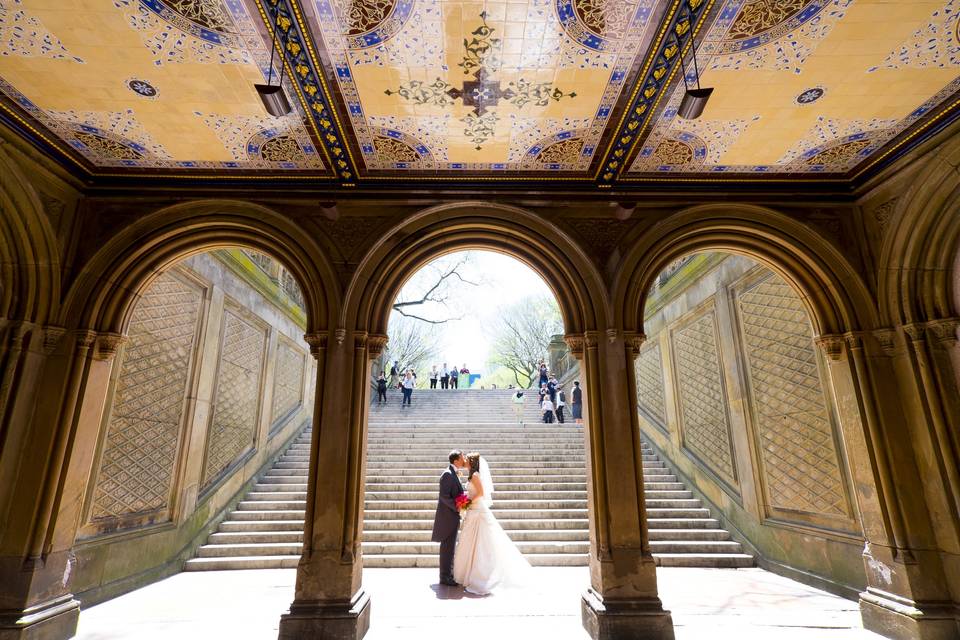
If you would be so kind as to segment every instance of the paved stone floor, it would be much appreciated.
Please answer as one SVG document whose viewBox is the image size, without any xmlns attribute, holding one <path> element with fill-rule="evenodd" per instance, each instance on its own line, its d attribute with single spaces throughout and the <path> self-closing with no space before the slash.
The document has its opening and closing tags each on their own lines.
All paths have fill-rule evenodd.
<svg viewBox="0 0 960 640">
<path fill-rule="evenodd" d="M 537 568 L 537 583 L 525 591 L 510 591 L 483 598 L 437 585 L 434 569 L 365 569 L 364 582 L 372 597 L 372 625 L 366 640 L 425 640 L 464 637 L 503 640 L 538 637 L 554 640 L 587 640 L 580 625 L 579 596 L 589 579 L 586 568 Z M 662 598 L 666 607 L 672 611 L 678 640 L 710 639 L 841 640 L 878 640 L 882 637 L 862 630 L 856 603 L 819 591 L 759 569 L 705 569 L 667 568 L 658 570 Z M 218 638 L 233 640 L 275 640 L 279 617 L 293 597 L 294 569 L 183 573 L 81 612 L 78 640 L 155 639 L 194 640 Z"/>
</svg>

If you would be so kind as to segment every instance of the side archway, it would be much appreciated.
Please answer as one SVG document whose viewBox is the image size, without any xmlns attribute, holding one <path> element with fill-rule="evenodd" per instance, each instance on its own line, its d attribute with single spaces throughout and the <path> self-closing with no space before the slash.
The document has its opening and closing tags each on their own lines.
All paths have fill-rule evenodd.
<svg viewBox="0 0 960 640">
<path fill-rule="evenodd" d="M 692 207 L 669 217 L 648 230 L 626 255 L 613 294 L 616 312 L 615 323 L 628 331 L 643 332 L 643 313 L 650 286 L 661 271 L 672 262 L 689 254 L 706 251 L 725 251 L 750 257 L 770 268 L 792 285 L 801 296 L 809 312 L 817 335 L 839 334 L 877 328 L 876 305 L 861 277 L 836 248 L 805 225 L 781 213 L 758 206 L 717 204 Z"/>
<path fill-rule="evenodd" d="M 333 269 L 319 245 L 294 222 L 266 207 L 246 202 L 222 200 L 211 200 L 174 205 L 149 214 L 115 235 L 83 268 L 64 305 L 62 322 L 74 328 L 122 334 L 140 292 L 157 276 L 176 261 L 197 253 L 217 248 L 242 246 L 277 257 L 301 285 L 306 308 L 308 334 L 327 332 L 341 300 Z"/>
<path fill-rule="evenodd" d="M 581 334 L 585 331 L 602 329 L 606 326 L 609 308 L 607 289 L 595 267 L 573 240 L 555 227 L 528 211 L 515 207 L 485 203 L 466 202 L 443 205 L 427 209 L 409 218 L 387 233 L 368 253 L 359 266 L 345 296 L 344 311 L 339 323 L 341 327 L 352 326 L 373 335 L 385 335 L 393 299 L 408 278 L 429 261 L 441 255 L 464 249 L 486 249 L 506 254 L 519 260 L 541 275 L 553 291 L 559 303 L 566 334 Z"/>
<path fill-rule="evenodd" d="M 899 198 L 880 252 L 878 284 L 882 317 L 886 325 L 911 324 L 960 316 L 960 303 L 955 300 L 953 293 L 954 265 L 960 249 L 960 176 L 955 166 L 949 160 L 960 152 L 960 141 L 953 141 L 946 144 L 912 182 L 910 188 Z"/>
<path fill-rule="evenodd" d="M 44 325 L 55 316 L 60 296 L 60 274 L 58 250 L 55 238 L 43 212 L 43 207 L 37 195 L 30 187 L 30 182 L 16 162 L 4 151 L 0 150 L 0 217 L 0 263 L 4 267 L 0 272 L 0 318 L 29 322 Z"/>
</svg>

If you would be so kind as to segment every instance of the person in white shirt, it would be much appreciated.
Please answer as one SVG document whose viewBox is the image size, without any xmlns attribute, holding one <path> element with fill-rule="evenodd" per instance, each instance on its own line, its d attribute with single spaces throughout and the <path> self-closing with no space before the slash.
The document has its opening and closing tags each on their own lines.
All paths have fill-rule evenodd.
<svg viewBox="0 0 960 640">
<path fill-rule="evenodd" d="M 543 412 L 543 423 L 553 423 L 554 409 L 553 403 L 550 400 L 549 395 L 543 397 L 544 398 L 541 404 L 541 409 Z"/>
<path fill-rule="evenodd" d="M 407 405 L 411 405 L 412 392 L 415 385 L 415 379 L 411 371 L 408 369 L 401 383 L 403 397 L 401 406 Z"/>
<path fill-rule="evenodd" d="M 430 389 L 437 389 L 437 382 L 439 375 L 436 365 L 433 365 L 432 370 L 429 377 L 430 385 Z"/>
<path fill-rule="evenodd" d="M 523 391 L 516 391 L 513 395 L 513 403 L 518 424 L 523 425 L 524 394 Z"/>
</svg>

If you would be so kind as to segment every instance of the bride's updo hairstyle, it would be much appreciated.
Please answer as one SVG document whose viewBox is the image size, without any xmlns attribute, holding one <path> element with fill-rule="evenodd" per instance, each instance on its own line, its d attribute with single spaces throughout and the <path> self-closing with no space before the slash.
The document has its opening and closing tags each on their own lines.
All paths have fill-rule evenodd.
<svg viewBox="0 0 960 640">
<path fill-rule="evenodd" d="M 469 467 L 469 474 L 468 479 L 472 477 L 474 474 L 479 472 L 480 454 L 476 452 L 467 454 L 467 460 Z"/>
</svg>

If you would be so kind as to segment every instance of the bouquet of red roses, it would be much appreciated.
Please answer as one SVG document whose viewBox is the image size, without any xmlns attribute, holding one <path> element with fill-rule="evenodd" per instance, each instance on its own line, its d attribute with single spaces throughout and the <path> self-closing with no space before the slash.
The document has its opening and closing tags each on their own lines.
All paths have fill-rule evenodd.
<svg viewBox="0 0 960 640">
<path fill-rule="evenodd" d="M 457 508 L 460 512 L 466 511 L 470 506 L 472 501 L 467 495 L 466 493 L 462 493 L 455 498 L 455 504 Z"/>
</svg>

